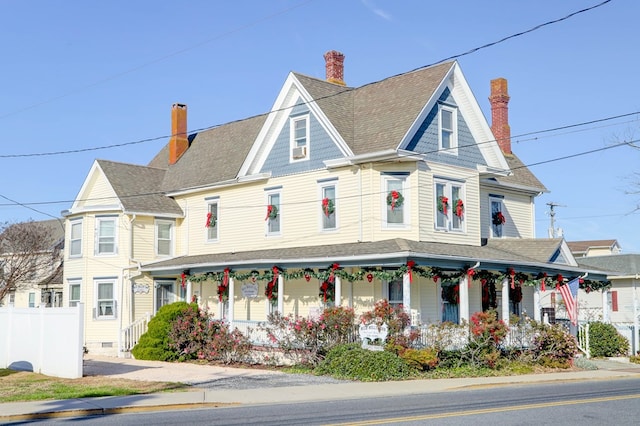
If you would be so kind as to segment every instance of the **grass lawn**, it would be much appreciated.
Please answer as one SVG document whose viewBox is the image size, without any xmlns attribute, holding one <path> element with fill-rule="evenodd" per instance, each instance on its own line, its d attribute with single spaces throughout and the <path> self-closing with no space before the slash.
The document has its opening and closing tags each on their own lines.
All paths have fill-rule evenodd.
<svg viewBox="0 0 640 426">
<path fill-rule="evenodd" d="M 159 382 L 150 382 L 122 379 L 117 379 L 95 376 L 72 379 L 57 378 L 29 372 L 0 369 L 0 403 L 8 402 L 79 398 L 86 397 L 115 396 L 143 394 L 155 393 L 165 391 L 174 391 L 187 390 L 189 386 L 181 383 Z"/>
</svg>

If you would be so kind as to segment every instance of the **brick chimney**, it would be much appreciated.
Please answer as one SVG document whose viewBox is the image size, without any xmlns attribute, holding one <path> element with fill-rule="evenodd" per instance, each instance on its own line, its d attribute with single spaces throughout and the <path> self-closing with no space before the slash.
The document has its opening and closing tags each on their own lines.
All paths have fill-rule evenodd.
<svg viewBox="0 0 640 426">
<path fill-rule="evenodd" d="M 324 56 L 326 64 L 326 81 L 344 86 L 345 86 L 344 77 L 344 55 L 337 51 L 333 50 L 325 53 Z"/>
<path fill-rule="evenodd" d="M 169 143 L 169 165 L 175 164 L 188 148 L 189 144 L 187 134 L 187 105 L 176 103 L 172 105 L 171 118 L 171 137 Z"/>
<path fill-rule="evenodd" d="M 492 119 L 491 130 L 503 153 L 512 155 L 510 129 L 508 117 L 508 105 L 510 98 L 508 94 L 507 80 L 503 78 L 498 78 L 491 81 L 491 93 L 489 99 L 491 105 Z"/>
</svg>

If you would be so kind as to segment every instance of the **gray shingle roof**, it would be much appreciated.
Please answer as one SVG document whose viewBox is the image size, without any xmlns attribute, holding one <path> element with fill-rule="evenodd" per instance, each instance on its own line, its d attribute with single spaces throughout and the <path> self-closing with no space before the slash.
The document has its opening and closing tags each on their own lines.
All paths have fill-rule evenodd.
<svg viewBox="0 0 640 426">
<path fill-rule="evenodd" d="M 521 187 L 530 188 L 542 192 L 548 192 L 548 190 L 522 162 L 515 154 L 504 154 L 506 160 L 512 173 L 510 176 L 498 176 L 494 179 L 499 183 Z"/>
<path fill-rule="evenodd" d="M 614 255 L 583 257 L 576 259 L 579 265 L 583 267 L 594 268 L 615 272 L 624 275 L 633 275 L 640 274 L 640 254 L 616 254 Z"/>
<path fill-rule="evenodd" d="M 182 216 L 183 212 L 174 199 L 165 196 L 161 191 L 160 185 L 166 170 L 103 160 L 96 160 L 111 184 L 126 212 L 174 215 Z"/>
<path fill-rule="evenodd" d="M 398 238 L 384 241 L 287 248 L 276 248 L 252 251 L 184 256 L 144 265 L 141 269 L 152 272 L 175 273 L 188 268 L 193 273 L 222 270 L 227 267 L 234 269 L 253 268 L 260 269 L 264 268 L 268 269 L 275 264 L 284 267 L 325 267 L 336 262 L 343 266 L 357 266 L 361 267 L 397 264 L 403 264 L 410 258 L 415 260 L 418 265 L 455 269 L 473 266 L 477 261 L 481 262 L 479 269 L 492 269 L 505 270 L 509 267 L 517 267 L 521 272 L 558 271 L 575 274 L 582 273 L 582 269 L 566 265 L 553 264 L 548 262 L 558 245 L 558 240 L 519 240 L 524 244 L 490 244 L 479 246 L 415 241 Z"/>
</svg>

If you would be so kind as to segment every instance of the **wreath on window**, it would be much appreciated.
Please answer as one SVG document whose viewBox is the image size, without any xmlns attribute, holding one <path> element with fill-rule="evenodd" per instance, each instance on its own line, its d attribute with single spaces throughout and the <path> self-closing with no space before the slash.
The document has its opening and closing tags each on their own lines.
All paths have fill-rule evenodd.
<svg viewBox="0 0 640 426">
<path fill-rule="evenodd" d="M 498 212 L 493 213 L 492 217 L 492 221 L 493 225 L 503 225 L 506 221 L 505 217 L 502 213 L 501 211 L 496 211 Z"/>
<path fill-rule="evenodd" d="M 459 304 L 459 285 L 450 285 L 448 286 L 443 286 L 441 292 L 442 300 L 451 304 Z"/>
<path fill-rule="evenodd" d="M 391 210 L 393 210 L 397 207 L 401 207 L 404 201 L 404 197 L 403 196 L 399 191 L 393 190 L 388 193 L 388 194 L 386 199 L 387 203 L 391 208 Z"/>
<path fill-rule="evenodd" d="M 448 197 L 444 196 L 439 196 L 438 199 L 438 211 L 444 214 L 445 215 L 447 215 L 449 202 Z"/>
<path fill-rule="evenodd" d="M 322 210 L 326 217 L 328 217 L 332 214 L 333 214 L 335 210 L 335 206 L 334 201 L 327 197 L 322 200 Z"/>
<path fill-rule="evenodd" d="M 211 227 L 215 227 L 217 222 L 217 218 L 216 217 L 212 212 L 208 212 L 206 218 L 206 222 L 205 226 L 208 228 Z"/>
<path fill-rule="evenodd" d="M 455 208 L 454 213 L 458 218 L 462 218 L 464 214 L 464 204 L 462 200 L 463 199 L 457 199 L 454 204 L 455 204 Z"/>
<path fill-rule="evenodd" d="M 269 219 L 276 219 L 278 215 L 278 209 L 276 205 L 271 204 L 267 206 L 267 213 L 265 219 L 265 221 Z"/>
<path fill-rule="evenodd" d="M 320 286 L 319 296 L 323 298 L 324 303 L 330 302 L 334 302 L 335 298 L 335 283 L 330 280 L 324 280 Z"/>
<path fill-rule="evenodd" d="M 514 302 L 519 304 L 522 300 L 522 289 L 520 285 L 516 285 L 514 288 L 510 288 L 509 291 L 509 299 Z"/>
<path fill-rule="evenodd" d="M 277 277 L 274 277 L 274 279 L 268 282 L 265 288 L 265 295 L 267 298 L 271 303 L 275 303 L 277 301 L 278 297 Z"/>
</svg>

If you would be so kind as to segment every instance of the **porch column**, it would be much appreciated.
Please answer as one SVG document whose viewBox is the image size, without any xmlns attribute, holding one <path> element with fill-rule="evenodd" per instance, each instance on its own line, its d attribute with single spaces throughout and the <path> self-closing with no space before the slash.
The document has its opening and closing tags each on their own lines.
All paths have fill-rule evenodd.
<svg viewBox="0 0 640 426">
<path fill-rule="evenodd" d="M 334 289 L 334 293 L 335 299 L 334 304 L 336 307 L 341 306 L 342 290 L 342 286 L 341 277 L 337 276 L 335 276 Z"/>
<path fill-rule="evenodd" d="M 534 306 L 534 320 L 537 322 L 541 322 L 541 314 L 540 291 L 540 284 L 536 284 L 534 290 L 533 298 Z"/>
<path fill-rule="evenodd" d="M 442 298 L 442 291 L 441 280 L 442 279 L 438 278 L 434 280 L 434 281 L 436 285 L 436 300 L 438 301 L 437 305 L 438 309 L 438 314 L 439 316 L 437 322 L 442 322 L 443 320 L 444 302 Z"/>
<path fill-rule="evenodd" d="M 510 311 L 509 302 L 509 278 L 504 278 L 502 282 L 501 300 L 502 304 L 501 309 L 502 307 L 502 319 L 508 327 L 509 323 Z"/>
<path fill-rule="evenodd" d="M 235 285 L 235 281 L 233 277 L 229 277 L 229 297 L 228 301 L 229 305 L 228 312 L 228 321 L 230 325 L 230 329 L 233 330 L 234 312 L 234 305 Z"/>
<path fill-rule="evenodd" d="M 411 317 L 411 281 L 409 273 L 403 273 L 403 307 L 405 312 Z"/>
<path fill-rule="evenodd" d="M 466 273 L 460 278 L 459 285 L 459 322 L 468 321 L 470 317 L 469 298 L 469 283 L 470 285 L 469 277 Z"/>
<path fill-rule="evenodd" d="M 283 313 L 284 303 L 284 278 L 282 274 L 279 274 L 278 277 L 277 289 L 278 293 L 277 304 L 277 309 L 280 314 L 285 314 Z"/>
<path fill-rule="evenodd" d="M 609 290 L 607 290 L 602 292 L 602 300 L 603 318 L 603 322 L 605 323 L 609 323 L 610 321 L 610 317 L 608 299 Z"/>
</svg>

